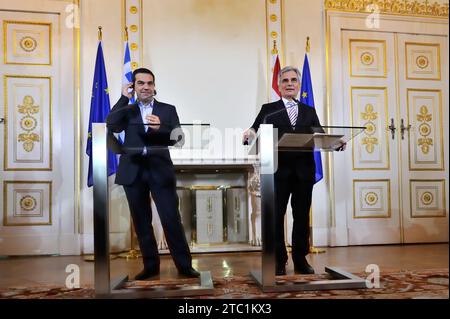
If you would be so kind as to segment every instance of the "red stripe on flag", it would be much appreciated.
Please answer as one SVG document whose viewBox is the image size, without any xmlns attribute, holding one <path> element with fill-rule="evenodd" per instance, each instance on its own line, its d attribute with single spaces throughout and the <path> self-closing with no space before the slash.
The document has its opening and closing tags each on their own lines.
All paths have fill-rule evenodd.
<svg viewBox="0 0 450 319">
<path fill-rule="evenodd" d="M 274 66 L 272 82 L 272 87 L 275 92 L 281 97 L 281 92 L 279 91 L 278 82 L 278 76 L 281 69 L 278 55 L 277 54 L 276 60 Z"/>
</svg>

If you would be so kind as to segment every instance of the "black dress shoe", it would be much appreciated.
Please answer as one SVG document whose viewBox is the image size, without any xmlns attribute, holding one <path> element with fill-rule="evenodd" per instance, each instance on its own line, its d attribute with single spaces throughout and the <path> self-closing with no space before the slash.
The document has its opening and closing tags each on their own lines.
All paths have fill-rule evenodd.
<svg viewBox="0 0 450 319">
<path fill-rule="evenodd" d="M 276 270 L 275 275 L 278 276 L 282 276 L 286 275 L 286 270 L 285 266 L 279 266 L 281 267 L 276 267 Z"/>
<path fill-rule="evenodd" d="M 158 275 L 160 272 L 159 268 L 153 268 L 145 269 L 144 267 L 144 270 L 140 272 L 140 273 L 135 276 L 135 280 L 144 280 L 151 277 Z"/>
<path fill-rule="evenodd" d="M 303 261 L 294 265 L 294 272 L 297 274 L 313 274 L 315 273 L 313 268 L 309 265 L 305 258 Z"/>
<path fill-rule="evenodd" d="M 200 277 L 200 272 L 196 271 L 194 268 L 190 267 L 190 268 L 183 269 L 179 269 L 178 271 L 181 276 L 192 278 L 196 278 Z"/>
</svg>

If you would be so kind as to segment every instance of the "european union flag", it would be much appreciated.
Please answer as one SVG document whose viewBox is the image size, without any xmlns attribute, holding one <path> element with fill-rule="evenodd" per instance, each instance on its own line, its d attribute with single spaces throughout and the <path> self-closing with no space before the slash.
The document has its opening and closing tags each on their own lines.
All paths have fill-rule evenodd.
<svg viewBox="0 0 450 319">
<path fill-rule="evenodd" d="M 110 110 L 110 103 L 106 72 L 101 41 L 99 41 L 96 60 L 93 84 L 88 131 L 88 138 L 87 142 L 86 153 L 89 157 L 89 167 L 87 184 L 90 188 L 93 184 L 93 174 L 92 151 L 92 123 L 105 123 Z M 108 176 L 116 173 L 117 169 L 117 157 L 110 151 L 108 151 Z"/>
<path fill-rule="evenodd" d="M 309 65 L 307 53 L 305 56 L 303 67 L 301 87 L 301 91 L 300 102 L 315 108 L 314 101 L 313 90 Z M 314 152 L 315 164 L 315 183 L 319 182 L 323 177 L 323 173 L 321 156 L 321 152 Z"/>
</svg>

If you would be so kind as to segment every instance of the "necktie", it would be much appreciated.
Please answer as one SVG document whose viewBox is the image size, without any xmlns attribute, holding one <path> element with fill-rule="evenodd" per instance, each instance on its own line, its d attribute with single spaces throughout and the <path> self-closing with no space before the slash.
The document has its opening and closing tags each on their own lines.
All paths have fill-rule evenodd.
<svg viewBox="0 0 450 319">
<path fill-rule="evenodd" d="M 289 118 L 292 125 L 293 126 L 295 126 L 297 121 L 298 113 L 298 107 L 296 103 L 292 101 L 291 101 L 287 103 L 288 113 Z"/>
<path fill-rule="evenodd" d="M 146 118 L 147 116 L 152 114 L 152 109 L 151 104 L 147 104 L 149 105 L 144 105 L 142 106 L 143 112 L 142 111 L 143 115 L 142 114 L 144 125 L 145 131 L 148 131 L 149 127 L 146 123 L 147 123 Z"/>
</svg>

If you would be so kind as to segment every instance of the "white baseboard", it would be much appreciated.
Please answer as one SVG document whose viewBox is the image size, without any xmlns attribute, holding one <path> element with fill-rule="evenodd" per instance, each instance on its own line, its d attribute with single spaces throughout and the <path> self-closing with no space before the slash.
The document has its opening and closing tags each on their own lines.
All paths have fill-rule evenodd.
<svg viewBox="0 0 450 319">
<path fill-rule="evenodd" d="M 43 255 L 55 255 L 59 254 L 59 237 L 57 234 L 53 235 L 45 235 L 47 236 L 41 234 L 37 235 L 23 235 L 11 237 L 2 237 L 0 240 L 0 255 L 6 256 Z"/>
</svg>

